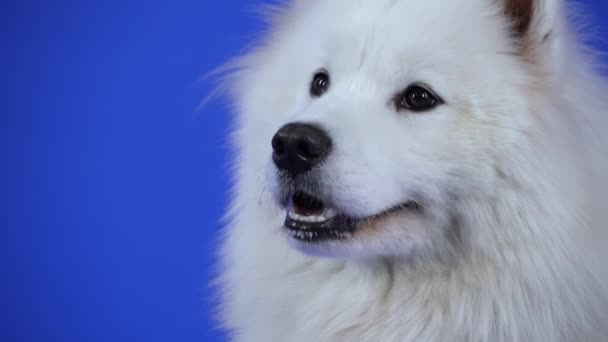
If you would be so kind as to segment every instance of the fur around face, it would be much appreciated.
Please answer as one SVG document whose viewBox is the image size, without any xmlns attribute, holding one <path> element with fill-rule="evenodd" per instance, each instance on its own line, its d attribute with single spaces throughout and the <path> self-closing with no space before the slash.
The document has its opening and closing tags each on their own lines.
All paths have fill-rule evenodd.
<svg viewBox="0 0 608 342">
<path fill-rule="evenodd" d="M 272 28 L 258 48 L 240 60 L 232 81 L 238 115 L 234 136 L 236 159 L 234 196 L 222 252 L 223 272 L 218 282 L 223 292 L 222 320 L 236 341 L 568 341 L 608 341 L 607 229 L 606 192 L 607 150 L 606 87 L 594 71 L 594 63 L 568 22 L 565 2 L 558 0 L 372 0 L 297 0 L 272 12 Z M 292 121 L 320 123 L 335 141 L 333 153 L 317 172 L 318 195 L 330 199 L 342 213 L 358 217 L 372 216 L 410 197 L 425 203 L 423 213 L 398 212 L 376 221 L 347 241 L 310 246 L 290 239 L 282 228 L 286 213 L 280 202 L 283 185 L 271 160 L 270 139 L 281 126 Z M 415 114 L 394 109 L 390 98 L 413 82 L 425 82 L 446 102 L 429 112 Z M 322 98 L 312 99 L 308 91 L 312 75 L 323 67 L 331 74 L 331 87 Z"/>
</svg>

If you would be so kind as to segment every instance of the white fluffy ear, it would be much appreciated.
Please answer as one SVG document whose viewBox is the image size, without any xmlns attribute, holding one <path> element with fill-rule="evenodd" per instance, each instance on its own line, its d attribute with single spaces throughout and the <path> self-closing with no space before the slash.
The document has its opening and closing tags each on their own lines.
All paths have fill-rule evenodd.
<svg viewBox="0 0 608 342">
<path fill-rule="evenodd" d="M 501 0 L 503 5 L 505 15 L 510 24 L 511 34 L 517 43 L 520 54 L 528 59 L 547 58 L 559 58 L 559 45 L 560 37 L 564 28 L 564 16 L 563 12 L 564 0 Z"/>
<path fill-rule="evenodd" d="M 561 10 L 564 0 L 503 0 L 504 12 L 511 24 L 511 29 L 514 37 L 529 39 L 539 42 L 545 39 L 547 35 L 551 34 L 553 27 L 557 25 L 561 14 Z"/>
</svg>

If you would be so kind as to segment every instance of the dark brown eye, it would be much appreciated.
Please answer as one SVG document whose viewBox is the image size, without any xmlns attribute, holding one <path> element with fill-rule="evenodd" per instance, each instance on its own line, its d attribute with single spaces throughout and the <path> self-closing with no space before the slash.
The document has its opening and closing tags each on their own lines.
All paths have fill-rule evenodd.
<svg viewBox="0 0 608 342">
<path fill-rule="evenodd" d="M 443 101 L 435 95 L 433 91 L 430 90 L 425 86 L 418 84 L 413 84 L 408 87 L 396 97 L 395 104 L 398 110 L 403 109 L 418 112 L 429 110 L 434 108 L 434 107 Z"/>
<path fill-rule="evenodd" d="M 330 79 L 329 75 L 327 71 L 323 70 L 316 73 L 314 76 L 310 86 L 310 92 L 311 96 L 315 97 L 319 97 L 323 95 L 328 89 L 330 85 Z"/>
</svg>

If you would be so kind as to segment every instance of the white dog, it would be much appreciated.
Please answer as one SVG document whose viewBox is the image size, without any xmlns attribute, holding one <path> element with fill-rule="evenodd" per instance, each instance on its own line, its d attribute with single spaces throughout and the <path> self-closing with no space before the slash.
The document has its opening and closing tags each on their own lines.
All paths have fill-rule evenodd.
<svg viewBox="0 0 608 342">
<path fill-rule="evenodd" d="M 493 341 L 608 341 L 607 242 L 606 231 L 608 89 L 597 75 L 593 60 L 571 27 L 565 0 L 296 0 L 272 12 L 272 29 L 253 52 L 239 60 L 231 81 L 238 116 L 234 138 L 237 149 L 234 198 L 222 256 L 223 320 L 236 341 Z"/>
</svg>

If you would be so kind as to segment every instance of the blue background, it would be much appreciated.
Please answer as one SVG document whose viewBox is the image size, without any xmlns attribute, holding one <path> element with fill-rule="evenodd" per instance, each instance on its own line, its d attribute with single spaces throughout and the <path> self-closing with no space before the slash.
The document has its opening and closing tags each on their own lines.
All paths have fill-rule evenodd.
<svg viewBox="0 0 608 342">
<path fill-rule="evenodd" d="M 226 204 L 228 150 L 226 144 L 229 116 L 225 100 L 214 101 L 201 111 L 195 109 L 212 88 L 212 82 L 199 82 L 200 77 L 242 50 L 261 27 L 250 9 L 258 0 L 127 1 L 4 1 L 0 5 L 0 85 L 0 228 L 0 341 L 222 341 L 225 337 L 214 329 L 209 308 L 214 298 L 207 284 L 213 271 L 213 253 L 217 244 L 220 217 Z M 608 6 L 604 0 L 585 1 L 595 7 L 594 15 L 604 32 L 608 27 Z"/>
</svg>

